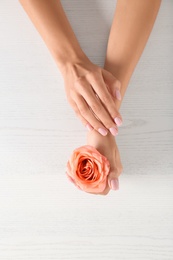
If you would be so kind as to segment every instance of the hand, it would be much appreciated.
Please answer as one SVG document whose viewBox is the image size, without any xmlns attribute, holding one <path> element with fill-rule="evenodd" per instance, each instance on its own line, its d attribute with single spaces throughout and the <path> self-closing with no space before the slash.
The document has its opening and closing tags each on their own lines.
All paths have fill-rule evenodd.
<svg viewBox="0 0 173 260">
<path fill-rule="evenodd" d="M 92 146 L 94 147 L 103 155 L 109 160 L 110 164 L 110 171 L 107 180 L 107 184 L 103 192 L 99 193 L 93 193 L 91 194 L 100 195 L 107 195 L 112 188 L 111 185 L 111 180 L 118 179 L 119 176 L 121 175 L 123 168 L 121 161 L 120 156 L 119 150 L 114 137 L 109 133 L 108 134 L 104 139 L 104 143 L 103 141 L 103 137 L 97 133 L 98 132 L 94 130 L 87 133 L 87 144 Z M 116 188 L 115 185 L 114 188 Z"/>
<path fill-rule="evenodd" d="M 94 129 L 104 136 L 110 131 L 113 136 L 117 135 L 118 131 L 118 126 L 120 126 L 122 122 L 122 118 L 120 114 L 116 108 L 114 98 L 121 99 L 120 88 L 120 83 L 111 73 L 100 67 L 94 64 L 86 57 L 78 62 L 74 63 L 69 63 L 65 68 L 62 73 L 64 81 L 67 99 L 77 115 L 85 126 L 89 129 Z M 111 94 L 109 91 L 107 86 L 111 87 L 114 91 L 114 97 Z"/>
<path fill-rule="evenodd" d="M 111 155 L 110 159 L 108 155 L 108 159 L 109 159 L 111 165 L 111 169 L 109 174 L 108 176 L 107 185 L 105 189 L 102 193 L 99 194 L 101 195 L 107 195 L 112 188 L 111 185 L 111 180 L 112 180 L 116 179 L 118 182 L 118 190 L 119 188 L 119 179 L 118 179 L 121 174 L 123 170 L 123 167 L 121 162 L 119 150 L 117 145 L 115 141 L 114 161 L 113 163 L 112 158 L 113 158 Z"/>
</svg>

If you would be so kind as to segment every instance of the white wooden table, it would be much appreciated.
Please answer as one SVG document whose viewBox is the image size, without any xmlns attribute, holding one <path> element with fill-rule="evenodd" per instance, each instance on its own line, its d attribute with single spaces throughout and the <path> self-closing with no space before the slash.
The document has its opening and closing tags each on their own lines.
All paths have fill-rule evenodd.
<svg viewBox="0 0 173 260">
<path fill-rule="evenodd" d="M 73 149 L 86 143 L 86 131 L 67 103 L 61 75 L 41 38 L 17 1 L 0 1 L 0 180 L 0 260 L 46 260 L 57 259 L 82 260 L 86 259 L 149 260 L 173 260 L 173 119 L 173 23 L 173 2 L 169 0 L 162 1 L 160 11 L 151 36 L 139 63 L 132 78 L 121 108 L 124 124 L 121 128 L 117 139 L 124 167 L 124 171 L 120 179 L 120 189 L 117 193 L 112 191 L 106 196 L 96 196 L 79 191 L 68 181 L 65 175 L 65 169 L 66 163 Z M 82 47 L 91 60 L 102 67 L 104 62 L 107 39 L 116 4 L 115 0 L 103 1 L 62 0 L 62 3 Z"/>
</svg>

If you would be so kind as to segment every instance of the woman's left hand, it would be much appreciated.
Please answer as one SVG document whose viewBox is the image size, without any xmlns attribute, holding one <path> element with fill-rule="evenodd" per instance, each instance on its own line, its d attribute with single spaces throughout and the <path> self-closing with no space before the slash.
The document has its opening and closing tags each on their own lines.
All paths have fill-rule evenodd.
<svg viewBox="0 0 173 260">
<path fill-rule="evenodd" d="M 103 191 L 99 193 L 93 193 L 91 194 L 100 195 L 107 195 L 109 192 L 113 187 L 111 187 L 112 180 L 117 180 L 117 181 L 123 170 L 123 168 L 122 164 L 118 147 L 115 139 L 110 133 L 105 137 L 103 142 L 103 137 L 96 132 L 98 131 L 93 130 L 89 132 L 87 134 L 87 144 L 88 144 L 94 147 L 103 155 L 109 160 L 110 164 L 110 170 L 109 174 L 107 178 L 107 183 L 105 188 L 104 191 Z M 114 189 L 118 189 L 119 187 L 119 183 L 115 183 L 114 185 Z"/>
</svg>

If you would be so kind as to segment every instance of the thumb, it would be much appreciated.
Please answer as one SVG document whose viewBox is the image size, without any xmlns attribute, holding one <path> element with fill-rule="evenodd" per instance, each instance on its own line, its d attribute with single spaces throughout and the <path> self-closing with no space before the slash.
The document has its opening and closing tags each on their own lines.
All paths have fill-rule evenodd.
<svg viewBox="0 0 173 260">
<path fill-rule="evenodd" d="M 120 174 L 119 174 L 117 170 L 112 170 L 114 171 L 111 171 L 108 177 L 108 184 L 110 188 L 110 189 L 114 190 L 118 190 L 119 188 L 119 178 L 118 178 Z"/>
</svg>

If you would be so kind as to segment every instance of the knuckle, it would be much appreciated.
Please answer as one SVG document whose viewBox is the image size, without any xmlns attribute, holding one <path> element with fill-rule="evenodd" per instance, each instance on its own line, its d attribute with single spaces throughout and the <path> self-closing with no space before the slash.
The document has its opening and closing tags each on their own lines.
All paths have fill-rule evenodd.
<svg viewBox="0 0 173 260">
<path fill-rule="evenodd" d="M 94 113 L 99 114 L 99 113 L 101 110 L 100 106 L 96 103 L 92 103 L 91 106 L 91 107 L 94 112 Z"/>
<path fill-rule="evenodd" d="M 74 83 L 74 87 L 75 91 L 77 89 L 83 89 L 84 87 L 84 78 L 78 78 Z"/>
<path fill-rule="evenodd" d="M 92 76 L 95 81 L 99 80 L 101 75 L 101 71 L 97 69 L 98 70 L 95 70 L 93 74 L 92 75 Z"/>
<path fill-rule="evenodd" d="M 79 109 L 81 114 L 84 116 L 87 114 L 87 110 L 85 106 L 80 106 Z"/>
<path fill-rule="evenodd" d="M 101 98 L 102 102 L 105 104 L 109 104 L 110 103 L 110 99 L 109 94 L 104 94 Z"/>
<path fill-rule="evenodd" d="M 106 95 L 102 96 L 102 99 L 101 99 L 104 106 L 106 106 L 108 111 L 109 111 L 110 115 L 115 116 L 117 116 L 119 114 L 117 110 L 116 106 L 111 97 L 109 94 L 104 94 Z"/>
</svg>

